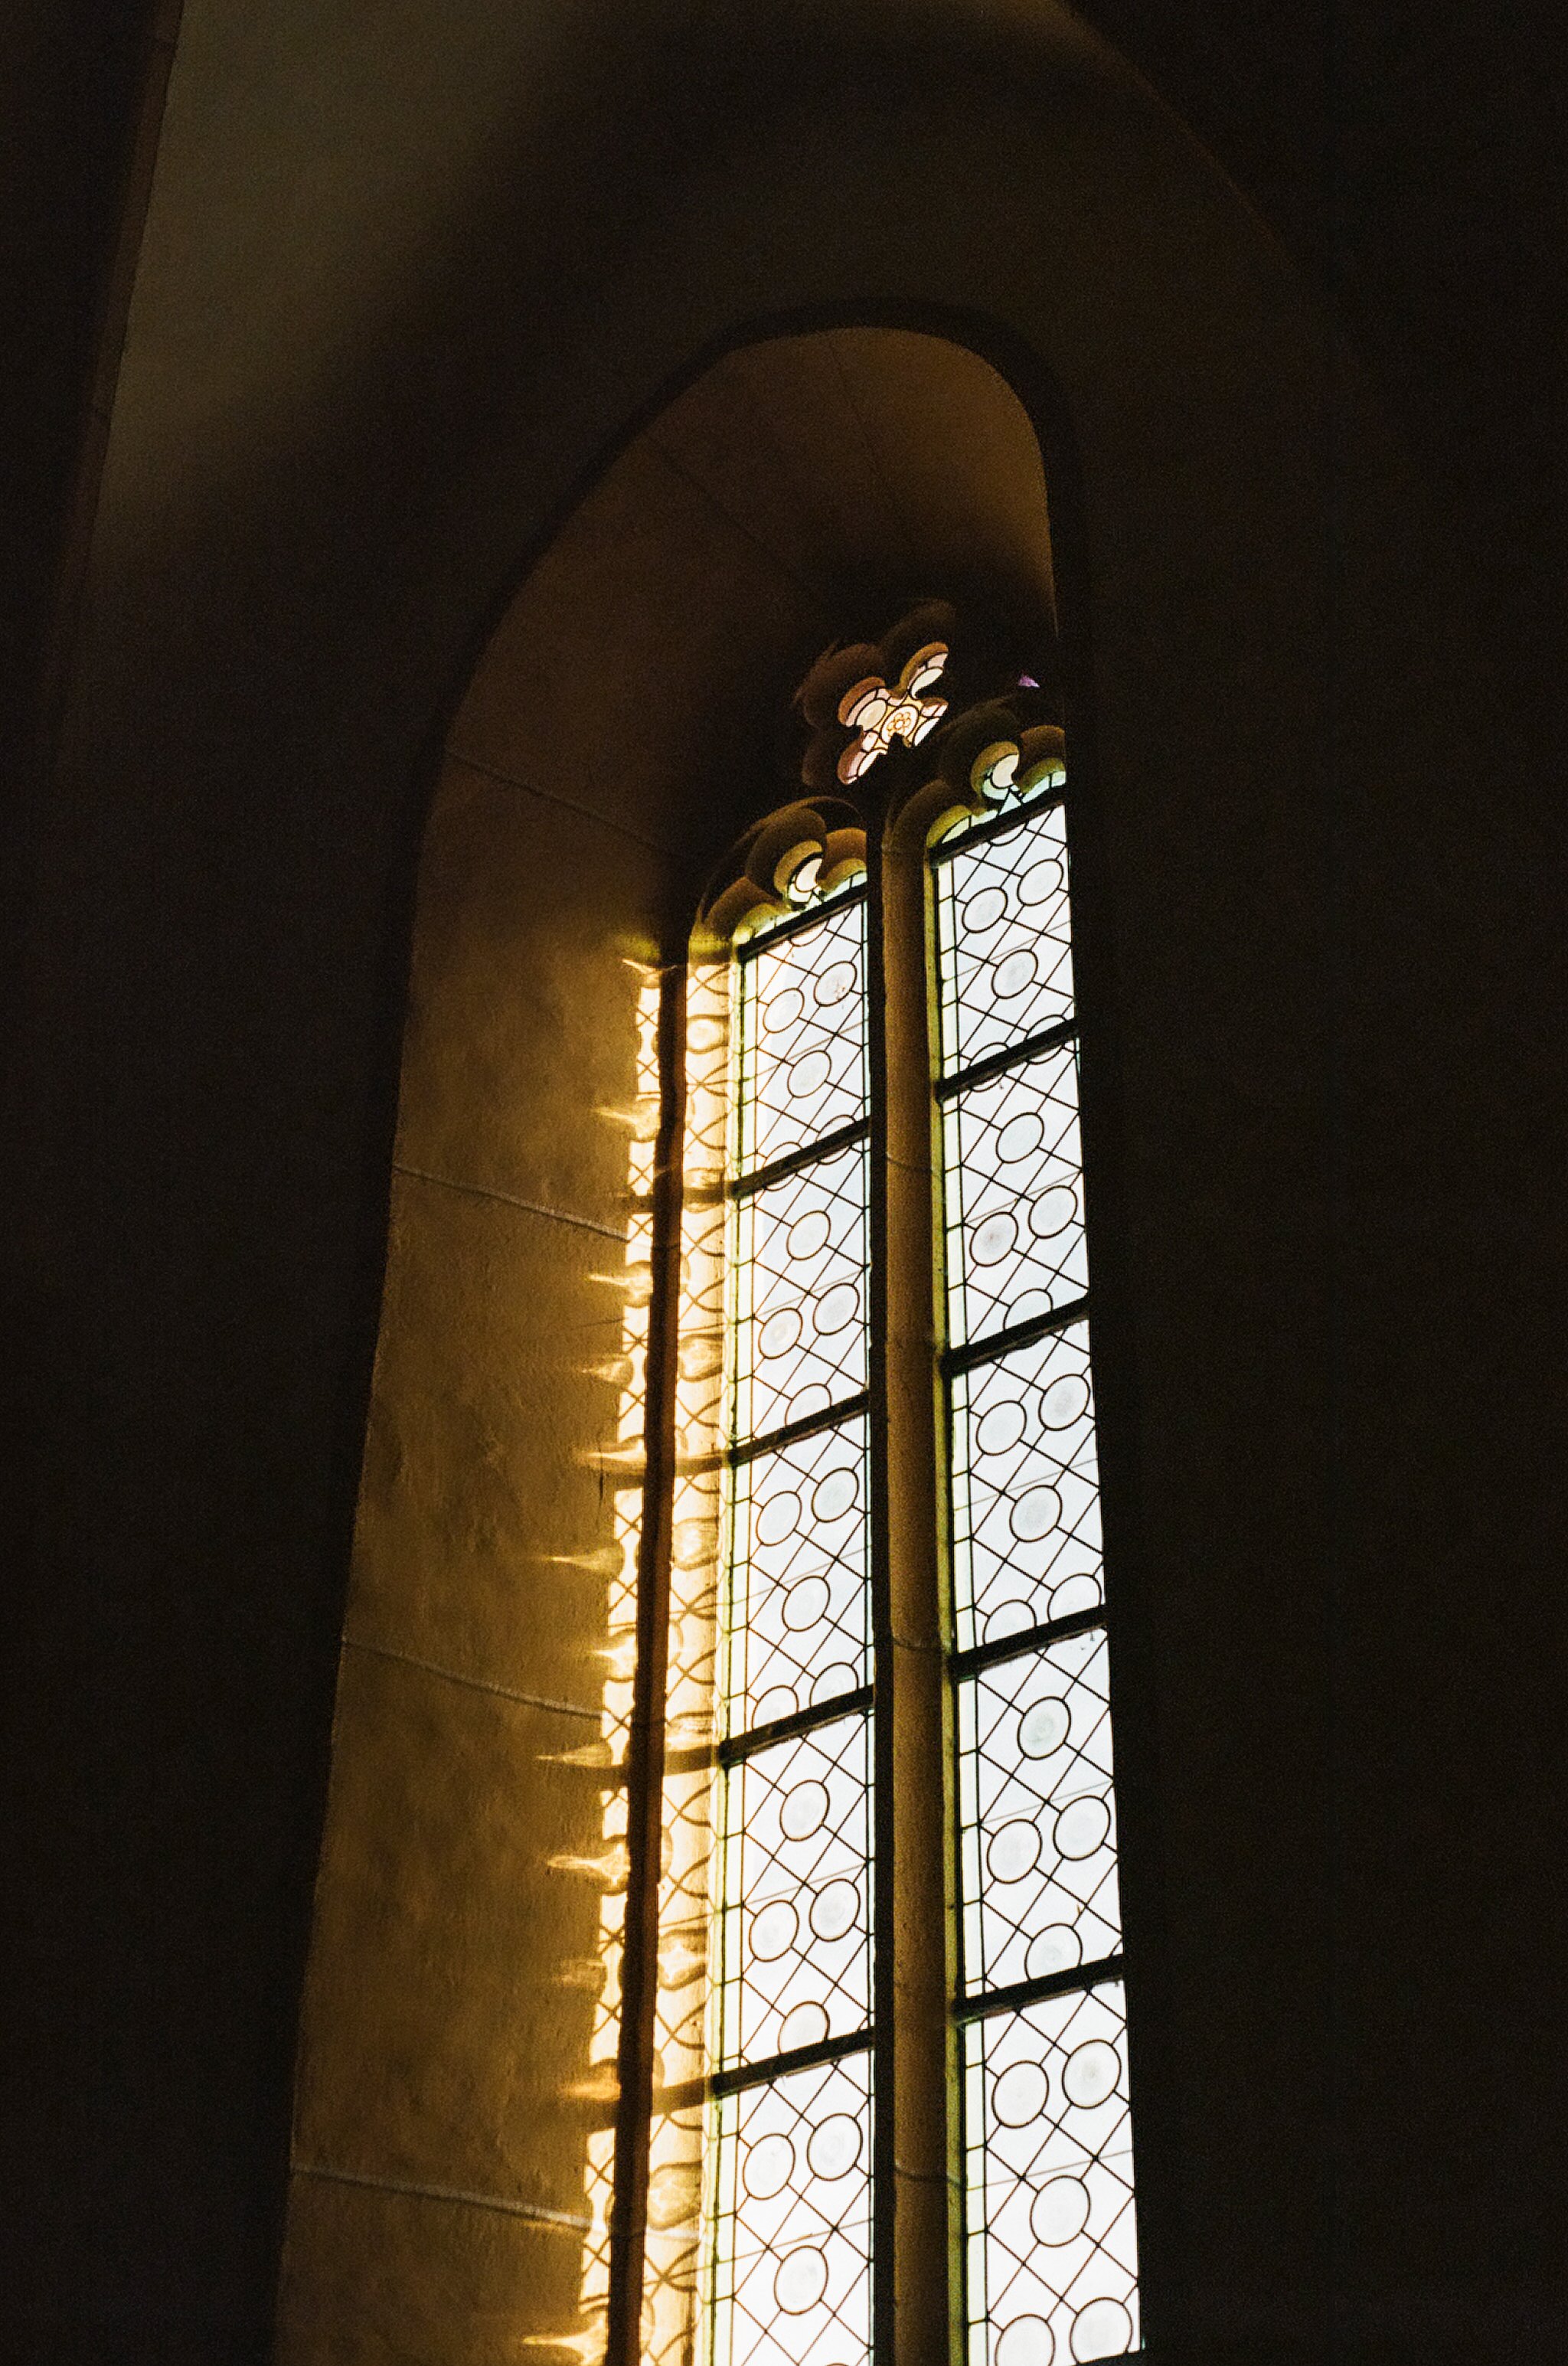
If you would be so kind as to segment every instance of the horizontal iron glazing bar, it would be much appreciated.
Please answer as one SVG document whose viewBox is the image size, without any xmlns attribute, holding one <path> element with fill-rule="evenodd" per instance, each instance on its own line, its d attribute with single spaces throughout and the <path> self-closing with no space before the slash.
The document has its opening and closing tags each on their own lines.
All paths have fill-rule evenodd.
<svg viewBox="0 0 1568 2366">
<path fill-rule="evenodd" d="M 715 1754 L 718 1764 L 727 1768 L 763 1750 L 852 1715 L 863 1714 L 873 1704 L 873 1687 L 867 1684 L 756 1727 L 719 1742 Z"/>
<path fill-rule="evenodd" d="M 734 1179 L 728 1189 L 735 1199 L 749 1198 L 813 1164 L 825 1159 L 866 1139 L 870 1131 L 869 1119 L 863 1119 L 785 1155 L 761 1167 Z"/>
<path fill-rule="evenodd" d="M 1050 792 L 989 816 L 966 828 L 955 828 L 931 849 L 929 859 L 933 867 L 969 847 L 1002 834 L 1023 820 L 1063 802 L 1065 794 L 1065 783 Z"/>
<path fill-rule="evenodd" d="M 867 900 L 868 888 L 863 884 L 827 896 L 820 903 L 748 937 L 736 947 L 736 955 L 741 963 L 757 957 L 777 943 L 798 935 L 824 921 L 833 914 Z"/>
<path fill-rule="evenodd" d="M 963 2024 L 1011 2011 L 1019 2011 L 1058 1995 L 1084 1991 L 1123 1977 L 1124 1957 L 1118 1954 L 1075 1967 L 957 2000 L 953 2008 L 954 2021 Z"/>
<path fill-rule="evenodd" d="M 753 2086 L 766 2084 L 795 2072 L 817 2067 L 870 2047 L 873 2032 L 866 2029 L 763 2058 L 755 2062 L 732 2067 L 711 2075 L 705 2083 L 707 2094 L 717 2096 L 732 2094 Z"/>
<path fill-rule="evenodd" d="M 1089 1300 L 1085 1296 L 1027 1322 L 1010 1326 L 985 1338 L 945 1350 L 942 1358 L 942 1371 L 950 1377 L 1000 1359 L 1087 1317 Z"/>
<path fill-rule="evenodd" d="M 851 1398 L 729 1448 L 728 1458 L 730 1467 L 739 1467 L 769 1452 L 782 1449 L 864 1414 L 869 1408 L 869 1395 L 863 1391 Z"/>
<path fill-rule="evenodd" d="M 953 1654 L 951 1664 L 954 1679 L 968 1678 L 983 1670 L 1038 1651 L 1052 1643 L 1107 1625 L 1107 1612 L 1102 1603 L 1060 1618 L 1041 1623 L 1025 1629 L 998 1637 Z"/>
<path fill-rule="evenodd" d="M 933 1088 L 937 1101 L 945 1103 L 969 1087 L 987 1081 L 1076 1038 L 1077 1020 L 1073 1016 L 996 1053 L 961 1071 L 937 1078 Z"/>
</svg>

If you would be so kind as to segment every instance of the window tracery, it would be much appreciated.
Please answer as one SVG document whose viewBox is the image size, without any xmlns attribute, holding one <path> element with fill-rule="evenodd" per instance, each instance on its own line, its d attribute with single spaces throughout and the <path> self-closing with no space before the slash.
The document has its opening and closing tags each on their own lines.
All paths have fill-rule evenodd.
<svg viewBox="0 0 1568 2366">
<path fill-rule="evenodd" d="M 661 2366 L 840 2366 L 950 2356 L 945 2326 L 915 2333 L 894 2159 L 893 2122 L 923 2079 L 958 2200 L 949 2304 L 970 2366 L 1037 2366 L 1123 2355 L 1137 2343 L 1136 2282 L 1082 1193 L 1062 733 L 995 701 L 957 713 L 930 693 L 946 667 L 948 612 L 922 610 L 881 645 L 830 653 L 806 684 L 807 787 L 859 783 L 887 758 L 887 795 L 860 811 L 821 794 L 760 826 L 708 902 L 687 976 L 684 1168 L 658 1918 L 639 2354 Z M 924 1108 L 934 1179 L 924 1227 L 924 1380 L 886 1304 L 888 1105 Z M 919 1430 L 897 1407 L 923 1386 L 929 1403 L 922 1494 L 943 1668 L 936 1689 L 904 1675 L 894 1499 Z M 901 955 L 927 1009 L 923 1074 L 892 1025 L 888 948 L 909 920 L 862 824 L 916 830 L 930 939 Z M 904 1997 L 911 1945 L 935 1956 L 941 2026 L 924 2032 Z M 935 1865 L 936 1909 L 902 1895 L 912 1845 Z M 911 1741 L 926 1796 L 906 1794 Z"/>
</svg>

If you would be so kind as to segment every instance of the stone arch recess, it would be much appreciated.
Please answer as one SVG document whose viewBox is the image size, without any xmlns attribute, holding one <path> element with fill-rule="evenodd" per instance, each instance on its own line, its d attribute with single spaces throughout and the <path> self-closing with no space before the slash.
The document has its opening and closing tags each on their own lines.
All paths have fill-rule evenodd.
<svg viewBox="0 0 1568 2366">
<path fill-rule="evenodd" d="M 336 1680 L 336 1763 L 304 2018 L 284 2357 L 462 2360 L 551 2336 L 551 2243 L 540 2222 L 485 2207 L 555 2206 L 480 2127 L 470 2069 L 427 2034 L 457 2026 L 418 1824 L 360 1896 L 344 1961 L 390 1960 L 389 1915 L 412 1934 L 395 2022 L 373 2073 L 321 2117 L 336 2031 L 368 2012 L 356 1968 L 323 1999 L 320 1965 L 355 1718 L 439 1757 L 414 1659 L 485 1673 L 483 1588 L 466 1627 L 361 1653 L 338 1679 L 344 1549 L 380 1279 L 409 876 L 447 725 L 530 552 L 534 584 L 615 452 L 746 324 L 922 323 L 978 344 L 1013 377 L 1047 443 L 1078 749 L 1089 717 L 1108 917 L 1101 960 L 1125 1113 L 1122 1243 L 1115 1276 L 1136 1378 L 1141 1562 L 1165 1775 L 1156 1839 L 1168 1866 L 1164 2000 L 1154 2021 L 1166 2101 L 1142 2114 L 1152 2305 L 1252 2355 L 1312 2354 L 1324 2261 L 1322 1643 L 1291 1607 L 1321 1583 L 1328 1329 L 1325 1035 L 1335 831 L 1426 813 L 1434 777 L 1452 773 L 1450 719 L 1399 710 L 1410 652 L 1428 633 L 1426 556 L 1376 425 L 1332 370 L 1327 338 L 1292 274 L 1212 162 L 1064 9 L 858 7 L 777 16 L 778 41 L 673 51 L 676 88 L 649 62 L 615 95 L 539 71 L 549 11 L 471 12 L 406 116 L 344 140 L 318 205 L 297 204 L 290 142 L 314 119 L 246 97 L 295 38 L 323 89 L 355 90 L 356 32 L 305 6 L 264 37 L 215 8 L 181 39 L 99 510 L 78 686 L 40 874 L 62 913 L 39 1020 L 62 1070 L 103 1057 L 53 979 L 121 950 L 114 1085 L 197 1146 L 178 1177 L 131 1175 L 164 1222 L 204 1240 L 210 1207 L 262 1245 L 226 1277 L 222 1326 L 200 1297 L 156 1306 L 174 1374 L 210 1371 L 229 1338 L 226 1391 L 175 1381 L 146 1461 L 156 1462 L 168 1583 L 205 1613 L 204 1717 L 260 1736 L 224 1809 L 249 1828 L 271 1751 L 282 1803 L 256 1843 L 259 1870 L 220 1868 L 211 1925 L 224 1913 L 249 1946 L 310 1884 L 310 1782 Z M 546 1107 L 557 1040 L 609 1106 L 635 1079 L 584 1017 L 660 937 L 696 801 L 720 794 L 733 733 L 633 807 L 636 759 L 602 777 L 621 826 L 590 856 L 588 814 L 514 851 L 510 886 L 540 918 L 534 1006 L 509 1042 L 486 1026 L 452 1049 L 421 1120 L 437 1148 L 505 1074 L 519 1110 Z M 504 932 L 483 858 L 482 774 L 427 836 L 421 947 L 444 906 L 453 962 L 494 956 Z M 483 1252 L 453 1262 L 451 1360 L 429 1367 L 423 1428 L 371 1439 L 366 1470 L 445 1453 L 437 1416 L 490 1335 L 509 1355 L 503 1276 Z M 1373 522 L 1382 580 L 1339 553 L 1340 724 L 1355 758 L 1330 782 L 1324 728 L 1328 616 L 1325 468 L 1331 401 L 1339 509 Z M 626 1134 L 536 1136 L 515 1197 L 592 1220 Z M 215 2038 L 202 2110 L 252 2148 L 258 2118 L 280 2135 L 287 2033 L 233 2060 Z M 260 1505 L 237 1484 L 197 1538 L 180 1533 L 180 1494 L 254 1433 L 284 1478 Z M 87 1425 L 61 1475 L 105 1535 L 144 1514 Z M 260 2210 L 200 2222 L 248 2308 L 276 2257 Z M 530 2064 L 565 2040 L 572 1991 L 550 1992 L 488 2093 L 528 2109 Z M 98 1287 L 95 1346 L 134 1396 L 149 1310 Z M 536 751 L 559 791 L 604 688 L 581 670 L 554 749 Z M 459 1511 L 437 1500 L 410 1598 L 434 1617 Z M 463 1516 L 507 1516 L 503 1439 L 480 1434 Z M 230 1643 L 228 1608 L 303 1571 L 289 1620 Z M 572 931 L 588 895 L 631 916 L 585 981 Z M 512 1977 L 502 1926 L 449 1933 L 498 1996 Z M 1239 1689 L 1258 1705 L 1238 1787 L 1215 1758 Z M 95 1138 L 54 1145 L 66 1214 L 98 1170 Z M 550 1636 L 493 1677 L 555 1698 Z M 269 1941 L 281 1987 L 303 1956 L 304 1907 Z M 542 712 L 567 677 L 546 649 L 521 693 Z M 603 16 L 610 80 L 648 29 Z M 890 579 L 914 571 L 890 512 L 874 535 Z M 1070 466 L 1031 369 L 1071 423 Z M 476 1717 L 511 1714 L 503 1696 L 468 1687 Z"/>
</svg>

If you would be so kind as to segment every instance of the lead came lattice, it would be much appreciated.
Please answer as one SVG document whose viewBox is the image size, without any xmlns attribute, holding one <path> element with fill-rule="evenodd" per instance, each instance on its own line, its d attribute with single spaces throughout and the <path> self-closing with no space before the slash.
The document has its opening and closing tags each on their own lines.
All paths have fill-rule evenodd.
<svg viewBox="0 0 1568 2366">
<path fill-rule="evenodd" d="M 728 1195 L 724 1513 L 717 1679 L 717 1854 L 708 2032 L 706 2307 L 708 2366 L 860 2366 L 870 2343 L 871 1757 L 867 1521 L 867 1232 L 865 899 L 863 890 L 825 900 L 819 918 L 758 933 L 731 966 L 736 1049 Z"/>
<path fill-rule="evenodd" d="M 1124 2355 L 1139 2342 L 1130 2125 L 1120 1966 L 1121 1932 L 1080 1158 L 1065 817 L 1060 802 L 1023 806 L 1014 826 L 959 827 L 932 854 L 937 958 L 954 1608 L 961 1973 L 969 2366 L 1069 2366 Z"/>
</svg>

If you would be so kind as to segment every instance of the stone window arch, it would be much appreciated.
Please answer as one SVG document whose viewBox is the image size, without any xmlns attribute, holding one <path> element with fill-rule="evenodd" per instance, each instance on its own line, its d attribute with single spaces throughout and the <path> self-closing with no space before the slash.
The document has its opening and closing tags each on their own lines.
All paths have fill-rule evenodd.
<svg viewBox="0 0 1568 2366">
<path fill-rule="evenodd" d="M 609 1762 L 605 1705 L 637 1668 L 637 1599 L 663 1548 L 643 1520 L 645 1376 L 635 1335 L 664 1287 L 650 1251 L 655 1177 L 672 1072 L 653 989 L 725 845 L 799 772 L 799 725 L 781 726 L 794 685 L 853 617 L 898 615 L 910 590 L 952 587 L 1011 678 L 1055 647 L 1050 525 L 1036 430 L 993 366 L 946 338 L 890 328 L 786 335 L 728 356 L 628 446 L 534 570 L 489 645 L 449 732 L 422 865 L 383 1313 L 334 1729 L 333 1776 L 301 2037 L 282 2318 L 285 2359 L 351 2355 L 384 2311 L 442 2355 L 492 2331 L 588 2357 L 637 2338 L 610 2314 L 609 2264 L 623 1997 L 601 1946 L 637 1856 L 627 1789 Z"/>
</svg>

